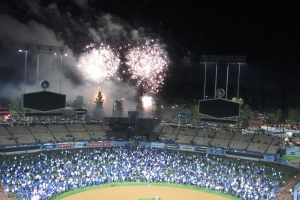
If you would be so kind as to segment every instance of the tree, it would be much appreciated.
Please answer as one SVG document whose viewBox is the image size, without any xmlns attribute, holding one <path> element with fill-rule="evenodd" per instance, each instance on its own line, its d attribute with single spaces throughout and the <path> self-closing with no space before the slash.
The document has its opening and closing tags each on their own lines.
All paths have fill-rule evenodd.
<svg viewBox="0 0 300 200">
<path fill-rule="evenodd" d="M 244 105 L 242 111 L 240 115 L 240 121 L 242 122 L 241 125 L 244 128 L 249 127 L 249 123 L 251 116 L 252 111 L 249 106 L 250 105 L 245 104 L 247 105 Z"/>
<path fill-rule="evenodd" d="M 266 119 L 267 129 L 271 124 L 272 126 L 275 122 L 275 117 L 273 116 L 268 116 L 267 121 Z"/>
<path fill-rule="evenodd" d="M 20 114 L 19 116 L 20 110 L 20 106 L 17 100 L 13 100 L 9 107 L 9 113 L 11 117 L 15 120 L 19 120 L 20 118 Z"/>
<path fill-rule="evenodd" d="M 73 104 L 73 108 L 83 108 L 85 106 L 84 101 L 84 97 L 82 95 L 78 95 L 76 99 Z"/>
<path fill-rule="evenodd" d="M 139 113 L 139 117 L 144 117 L 144 106 L 143 102 L 141 98 L 139 98 L 138 101 L 136 108 L 136 111 L 140 112 Z"/>
<path fill-rule="evenodd" d="M 232 101 L 240 103 L 242 106 L 244 104 L 244 100 L 242 98 L 236 99 L 238 98 L 234 97 L 233 96 Z"/>
<path fill-rule="evenodd" d="M 280 127 L 281 124 L 285 122 L 284 116 L 282 110 L 281 109 L 277 109 L 275 116 L 275 123 Z"/>
<path fill-rule="evenodd" d="M 292 125 L 297 124 L 299 121 L 299 109 L 297 108 L 295 109 L 289 109 L 288 114 L 288 120 L 291 126 Z"/>
<path fill-rule="evenodd" d="M 102 91 L 99 91 L 97 97 L 95 99 L 94 104 L 95 102 L 95 107 L 93 111 L 93 117 L 96 119 L 98 119 L 104 116 L 105 116 L 104 110 L 103 107 L 104 101 L 103 96 L 101 92 Z"/>
<path fill-rule="evenodd" d="M 191 118 L 196 122 L 200 121 L 201 119 L 201 114 L 199 112 L 199 106 L 197 105 L 193 105 L 190 110 L 191 114 Z"/>
<path fill-rule="evenodd" d="M 162 105 L 163 107 L 163 102 L 161 98 L 157 97 L 155 100 L 155 107 L 154 111 L 153 116 L 158 119 L 161 120 L 163 119 L 163 112 Z"/>
<path fill-rule="evenodd" d="M 116 99 L 115 104 L 114 116 L 118 117 L 122 117 L 123 115 L 123 110 L 124 112 L 123 107 L 123 102 L 118 100 L 117 101 Z"/>
</svg>

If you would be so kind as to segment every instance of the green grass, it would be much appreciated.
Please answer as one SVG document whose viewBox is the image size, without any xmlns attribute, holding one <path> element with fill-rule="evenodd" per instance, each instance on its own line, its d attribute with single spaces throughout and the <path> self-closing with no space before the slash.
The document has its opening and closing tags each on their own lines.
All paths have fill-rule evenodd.
<svg viewBox="0 0 300 200">
<path fill-rule="evenodd" d="M 115 184 L 117 185 L 111 186 L 111 184 L 104 184 L 96 186 L 87 187 L 74 190 L 70 191 L 68 191 L 56 197 L 52 198 L 52 200 L 60 200 L 69 196 L 77 194 L 83 192 L 98 189 L 106 188 L 111 187 L 133 186 L 148 186 L 149 183 L 145 182 L 119 182 Z M 187 189 L 194 190 L 201 192 L 204 192 L 220 196 L 224 197 L 230 200 L 239 200 L 239 198 L 220 192 L 214 190 L 210 190 L 205 188 L 196 188 L 195 186 L 191 186 L 179 184 L 175 184 L 171 183 L 172 184 L 162 183 L 150 183 L 151 186 L 159 186 L 170 187 Z M 152 200 L 155 198 L 142 198 L 138 200 Z"/>
<path fill-rule="evenodd" d="M 286 155 L 282 157 L 289 162 L 295 163 L 299 163 L 300 161 L 300 157 L 298 156 Z"/>
</svg>

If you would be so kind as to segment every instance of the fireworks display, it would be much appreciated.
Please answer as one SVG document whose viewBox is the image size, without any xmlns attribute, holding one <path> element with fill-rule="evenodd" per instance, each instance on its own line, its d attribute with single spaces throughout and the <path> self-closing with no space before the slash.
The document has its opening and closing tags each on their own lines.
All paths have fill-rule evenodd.
<svg viewBox="0 0 300 200">
<path fill-rule="evenodd" d="M 91 45 L 87 46 L 88 51 L 82 55 L 79 59 L 79 62 L 78 67 L 82 68 L 84 72 L 83 72 L 86 78 L 94 81 L 99 82 L 98 83 L 113 77 L 116 75 L 116 72 L 120 64 L 120 59 L 117 53 L 115 53 L 113 49 L 108 46 L 101 44 L 99 48 L 95 48 L 94 45 Z"/>
<path fill-rule="evenodd" d="M 142 88 L 144 94 L 155 94 L 159 91 L 161 86 L 163 85 L 169 60 L 167 56 L 161 47 L 153 40 L 146 40 L 145 44 L 140 44 L 133 47 L 129 49 L 125 56 L 127 60 L 126 64 L 128 65 L 131 76 L 132 81 L 136 83 L 138 88 Z"/>
<path fill-rule="evenodd" d="M 142 99 L 144 109 L 145 107 L 146 109 L 151 107 L 152 106 L 152 102 L 153 100 L 151 96 L 143 96 Z"/>
</svg>

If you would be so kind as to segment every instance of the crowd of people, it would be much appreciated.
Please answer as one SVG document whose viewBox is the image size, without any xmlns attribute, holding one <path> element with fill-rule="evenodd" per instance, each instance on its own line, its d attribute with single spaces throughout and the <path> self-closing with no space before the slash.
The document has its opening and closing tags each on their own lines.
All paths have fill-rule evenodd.
<svg viewBox="0 0 300 200">
<path fill-rule="evenodd" d="M 250 161 L 239 162 L 235 160 L 217 158 L 203 154 L 189 155 L 176 151 L 168 151 L 163 149 L 132 147 L 120 147 L 118 148 L 91 149 L 72 151 L 66 150 L 51 152 L 41 152 L 37 155 L 30 154 L 17 156 L 1 164 L 0 172 L 1 184 L 5 186 L 6 192 L 14 194 L 17 199 L 32 200 L 46 200 L 58 195 L 67 191 L 94 185 L 107 184 L 116 184 L 121 181 L 150 183 L 155 182 L 159 182 L 190 185 L 199 188 L 208 188 L 212 190 L 217 190 L 247 200 L 253 199 L 266 200 L 276 199 L 276 195 L 280 192 L 279 188 L 282 177 L 282 173 L 270 167 L 258 165 Z"/>
</svg>

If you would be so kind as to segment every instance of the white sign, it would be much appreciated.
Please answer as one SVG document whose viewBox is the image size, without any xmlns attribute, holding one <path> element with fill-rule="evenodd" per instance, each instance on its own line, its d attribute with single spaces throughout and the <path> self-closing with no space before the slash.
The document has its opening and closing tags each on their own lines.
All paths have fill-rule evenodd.
<svg viewBox="0 0 300 200">
<path fill-rule="evenodd" d="M 194 147 L 190 145 L 180 145 L 180 149 L 186 151 L 194 151 Z"/>
<path fill-rule="evenodd" d="M 160 143 L 152 142 L 151 145 L 151 147 L 156 148 L 164 148 L 165 146 L 165 144 L 164 143 Z"/>
</svg>

